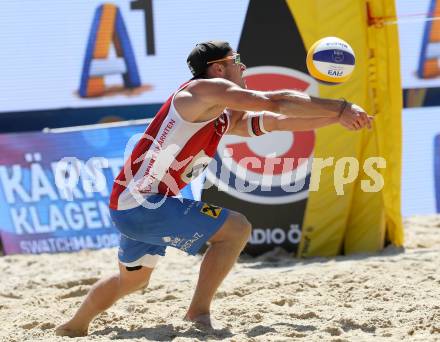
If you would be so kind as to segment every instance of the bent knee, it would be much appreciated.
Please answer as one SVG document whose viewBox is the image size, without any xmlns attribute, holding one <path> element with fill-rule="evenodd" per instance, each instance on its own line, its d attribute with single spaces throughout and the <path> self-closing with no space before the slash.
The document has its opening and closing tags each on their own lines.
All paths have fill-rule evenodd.
<svg viewBox="0 0 440 342">
<path fill-rule="evenodd" d="M 140 290 L 148 286 L 149 282 L 149 277 L 138 277 L 129 281 L 125 280 L 126 281 L 122 281 L 121 288 L 122 288 L 122 292 L 129 293 Z"/>
<path fill-rule="evenodd" d="M 248 239 L 250 236 L 252 230 L 252 226 L 251 224 L 245 215 L 236 212 L 235 214 L 236 216 L 234 224 L 236 231 L 237 231 L 244 237 Z"/>
<path fill-rule="evenodd" d="M 252 230 L 252 226 L 246 217 L 242 214 L 237 212 L 231 211 L 227 220 L 224 225 L 216 235 L 213 240 L 214 241 L 234 240 L 247 241 L 249 238 Z"/>
<path fill-rule="evenodd" d="M 145 276 L 138 278 L 134 284 L 137 290 L 142 289 L 148 286 L 150 278 L 150 276 Z"/>
<path fill-rule="evenodd" d="M 128 293 L 142 289 L 148 286 L 151 274 L 152 269 L 147 268 L 143 267 L 137 270 L 131 271 L 123 270 L 119 276 L 120 286 L 123 293 Z"/>
</svg>

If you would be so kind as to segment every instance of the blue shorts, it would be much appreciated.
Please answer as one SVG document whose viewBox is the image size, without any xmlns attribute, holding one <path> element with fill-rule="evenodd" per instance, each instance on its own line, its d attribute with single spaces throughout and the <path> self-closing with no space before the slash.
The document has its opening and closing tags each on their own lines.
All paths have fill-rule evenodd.
<svg viewBox="0 0 440 342">
<path fill-rule="evenodd" d="M 126 210 L 110 210 L 111 217 L 115 225 L 121 233 L 120 247 L 118 255 L 121 263 L 130 267 L 141 266 L 154 267 L 160 256 L 164 256 L 166 247 L 171 246 L 186 252 L 194 256 L 205 244 L 223 225 L 229 214 L 229 210 L 202 202 L 186 199 L 181 199 L 173 197 L 167 197 L 157 194 L 149 197 L 147 201 L 156 203 L 164 201 L 158 208 L 152 209 L 142 206 Z"/>
</svg>

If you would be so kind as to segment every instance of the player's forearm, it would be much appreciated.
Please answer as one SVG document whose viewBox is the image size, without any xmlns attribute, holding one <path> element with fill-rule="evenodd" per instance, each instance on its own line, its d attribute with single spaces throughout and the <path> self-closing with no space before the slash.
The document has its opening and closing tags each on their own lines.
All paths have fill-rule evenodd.
<svg viewBox="0 0 440 342">
<path fill-rule="evenodd" d="M 340 100 L 326 99 L 313 97 L 301 92 L 295 91 L 281 91 L 279 92 L 269 93 L 267 96 L 278 103 L 278 112 L 290 117 L 305 118 L 315 118 L 319 117 L 334 118 L 338 117 L 345 101 Z"/>
<path fill-rule="evenodd" d="M 284 131 L 305 131 L 312 130 L 334 124 L 339 122 L 339 119 L 336 117 L 323 118 L 325 117 L 317 118 L 294 118 L 282 115 L 272 118 L 273 123 L 267 123 L 271 130 Z"/>
</svg>

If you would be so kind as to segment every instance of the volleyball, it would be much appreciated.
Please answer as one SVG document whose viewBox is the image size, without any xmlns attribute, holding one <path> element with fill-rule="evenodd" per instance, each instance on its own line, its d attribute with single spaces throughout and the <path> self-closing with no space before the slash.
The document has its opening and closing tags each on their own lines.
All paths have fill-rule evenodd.
<svg viewBox="0 0 440 342">
<path fill-rule="evenodd" d="M 347 42 L 337 37 L 325 37 L 314 43 L 308 51 L 306 59 L 307 68 L 311 76 L 320 82 L 329 85 L 334 85 L 343 83 L 349 79 L 353 72 L 355 64 L 355 55 L 353 50 Z"/>
</svg>

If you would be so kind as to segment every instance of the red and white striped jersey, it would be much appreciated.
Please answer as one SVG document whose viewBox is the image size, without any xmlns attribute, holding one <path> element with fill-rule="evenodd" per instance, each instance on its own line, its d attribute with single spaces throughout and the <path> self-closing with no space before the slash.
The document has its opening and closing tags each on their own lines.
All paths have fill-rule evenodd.
<svg viewBox="0 0 440 342">
<path fill-rule="evenodd" d="M 118 210 L 130 209 L 141 205 L 143 198 L 152 194 L 158 193 L 170 196 L 177 195 L 182 188 L 204 171 L 216 152 L 219 141 L 229 128 L 230 122 L 229 114 L 226 110 L 220 116 L 209 121 L 195 123 L 186 121 L 179 114 L 173 104 L 175 93 L 187 86 L 188 82 L 183 85 L 166 101 L 147 128 L 130 155 L 121 171 L 114 182 L 109 205 L 111 209 Z"/>
</svg>

